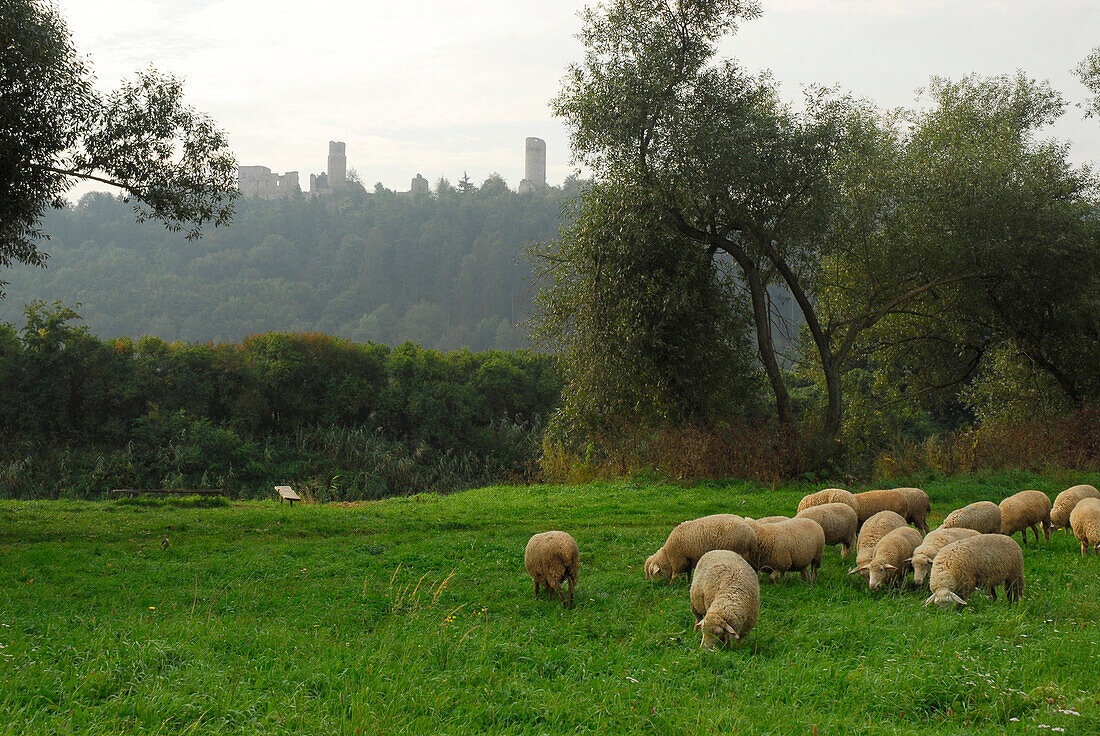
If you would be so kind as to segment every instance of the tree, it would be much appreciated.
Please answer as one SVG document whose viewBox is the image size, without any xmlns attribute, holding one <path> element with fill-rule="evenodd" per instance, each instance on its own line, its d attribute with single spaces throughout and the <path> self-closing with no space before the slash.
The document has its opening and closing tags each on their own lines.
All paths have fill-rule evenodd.
<svg viewBox="0 0 1100 736">
<path fill-rule="evenodd" d="M 932 84 L 940 108 L 950 111 L 957 94 L 970 101 L 972 135 L 996 134 L 1025 143 L 1020 156 L 985 160 L 980 140 L 960 154 L 961 172 L 943 168 L 944 179 L 914 179 L 914 156 L 938 162 L 943 156 L 906 132 L 909 123 L 829 90 L 810 89 L 801 112 L 781 103 L 767 75 L 751 76 L 730 61 L 715 59 L 717 39 L 760 11 L 755 3 L 732 0 L 684 0 L 675 3 L 615 0 L 585 13 L 585 62 L 571 67 L 553 107 L 570 124 L 574 156 L 609 184 L 646 191 L 634 201 L 659 211 L 661 220 L 674 223 L 685 249 L 729 259 L 750 298 L 758 355 L 773 393 L 779 422 L 791 422 L 795 413 L 773 334 L 776 315 L 768 288 L 777 283 L 789 292 L 804 323 L 808 356 L 818 368 L 825 397 L 819 458 L 833 454 L 844 415 L 844 376 L 874 345 L 870 334 L 886 318 L 908 319 L 917 305 L 944 293 L 960 294 L 961 285 L 1011 272 L 1022 252 L 996 249 L 1006 235 L 1003 207 L 1010 207 L 1029 237 L 1078 238 L 1070 217 L 1057 216 L 1042 226 L 1027 220 L 1027 208 L 1050 204 L 1061 214 L 1079 205 L 1087 190 L 1066 167 L 1058 178 L 1058 147 L 1035 151 L 1035 157 L 1049 159 L 1048 176 L 1032 179 L 1036 188 L 1014 187 L 1035 129 L 1062 109 L 1036 85 Z M 927 213 L 951 211 L 955 203 L 966 203 L 970 230 L 935 229 Z M 975 197 L 973 186 L 1005 177 L 997 196 Z M 954 245 L 972 257 L 956 257 Z M 1037 294 L 1029 306 L 1042 308 Z"/>
<path fill-rule="evenodd" d="M 561 407 L 548 430 L 549 437 L 578 451 L 594 436 L 612 437 L 629 426 L 658 427 L 723 420 L 744 411 L 759 394 L 759 372 L 752 363 L 744 302 L 725 275 L 703 251 L 687 249 L 672 221 L 663 220 L 659 209 L 636 200 L 649 194 L 643 189 L 597 183 L 586 189 L 576 204 L 571 223 L 564 226 L 559 241 L 535 249 L 536 277 L 551 281 L 539 291 L 536 336 L 561 355 L 566 380 Z"/>
<path fill-rule="evenodd" d="M 115 91 L 104 95 L 94 89 L 91 69 L 76 53 L 64 20 L 47 0 L 0 0 L 0 257 L 0 267 L 20 263 L 43 266 L 46 256 L 39 249 L 41 219 L 48 208 L 64 206 L 63 195 L 76 180 L 96 181 L 120 188 L 133 201 L 137 220 L 160 219 L 171 231 L 185 231 L 189 239 L 199 237 L 204 223 L 226 224 L 232 216 L 232 202 L 236 195 L 236 165 L 225 136 L 208 117 L 183 104 L 182 81 L 149 68 Z"/>
<path fill-rule="evenodd" d="M 1100 47 L 1097 47 L 1077 67 L 1076 71 L 1083 84 L 1091 91 L 1093 97 L 1085 103 L 1086 116 L 1100 116 Z"/>
</svg>

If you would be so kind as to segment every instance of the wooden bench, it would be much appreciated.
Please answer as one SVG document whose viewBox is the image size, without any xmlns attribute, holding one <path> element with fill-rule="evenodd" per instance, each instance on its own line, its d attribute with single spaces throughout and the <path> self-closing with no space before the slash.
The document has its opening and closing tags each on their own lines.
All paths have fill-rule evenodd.
<svg viewBox="0 0 1100 736">
<path fill-rule="evenodd" d="M 292 488 L 288 486 L 275 486 L 276 491 L 280 497 L 280 504 L 284 500 L 288 501 L 291 507 L 295 501 L 302 502 L 300 496 L 292 490 Z"/>
<path fill-rule="evenodd" d="M 169 495 L 188 496 L 192 495 L 207 496 L 226 496 L 224 489 L 115 489 L 110 492 L 112 496 L 118 497 L 125 496 L 132 498 L 138 495 Z"/>
</svg>

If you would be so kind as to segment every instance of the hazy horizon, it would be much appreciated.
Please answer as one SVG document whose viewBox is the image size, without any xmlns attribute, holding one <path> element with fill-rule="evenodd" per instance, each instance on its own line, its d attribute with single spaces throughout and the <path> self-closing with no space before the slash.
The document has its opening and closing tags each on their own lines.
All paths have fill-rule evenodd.
<svg viewBox="0 0 1100 736">
<path fill-rule="evenodd" d="M 531 135 L 547 141 L 547 182 L 558 185 L 572 172 L 566 127 L 552 116 L 549 106 L 568 64 L 582 60 L 579 11 L 586 3 L 572 0 L 548 6 L 528 0 L 490 0 L 464 5 L 428 0 L 411 7 L 373 3 L 349 6 L 336 0 L 316 0 L 308 4 L 251 0 L 59 0 L 79 52 L 90 57 L 100 85 L 108 89 L 147 65 L 184 77 L 188 103 L 212 116 L 227 132 L 240 165 L 263 165 L 277 172 L 297 170 L 305 188 L 310 174 L 325 171 L 328 140 L 347 143 L 347 162 L 369 188 L 376 182 L 402 192 L 418 172 L 434 184 L 442 176 L 454 183 L 466 172 L 478 184 L 496 171 L 515 189 L 523 175 L 524 139 Z M 771 69 L 786 99 L 796 101 L 807 84 L 837 85 L 886 108 L 916 103 L 915 91 L 933 75 L 998 74 L 1022 70 L 1036 78 L 1047 79 L 1073 103 L 1086 95 L 1071 70 L 1100 40 L 1100 8 L 1082 0 L 1063 0 L 1040 5 L 1020 0 L 949 3 L 944 0 L 764 0 L 764 17 L 746 23 L 721 49 L 751 70 Z M 1072 108 L 1051 133 L 1072 143 L 1071 159 L 1079 163 L 1100 161 L 1100 123 Z"/>
</svg>

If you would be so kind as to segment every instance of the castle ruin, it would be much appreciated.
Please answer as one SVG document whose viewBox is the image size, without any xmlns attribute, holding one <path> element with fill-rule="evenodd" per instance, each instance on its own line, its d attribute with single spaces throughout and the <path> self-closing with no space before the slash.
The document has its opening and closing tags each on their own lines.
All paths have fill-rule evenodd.
<svg viewBox="0 0 1100 736">
<path fill-rule="evenodd" d="M 265 199 L 276 199 L 301 191 L 299 184 L 299 171 L 289 171 L 282 175 L 274 173 L 266 166 L 238 166 L 239 190 L 243 196 Z M 329 141 L 327 172 L 309 175 L 309 195 L 327 195 L 344 188 L 347 184 L 346 143 L 339 141 Z M 528 137 L 525 141 L 525 176 L 517 188 L 520 194 L 546 189 L 546 142 L 540 138 Z M 411 183 L 409 192 L 397 192 L 404 195 L 421 196 L 430 194 L 429 182 L 418 172 Z"/>
</svg>

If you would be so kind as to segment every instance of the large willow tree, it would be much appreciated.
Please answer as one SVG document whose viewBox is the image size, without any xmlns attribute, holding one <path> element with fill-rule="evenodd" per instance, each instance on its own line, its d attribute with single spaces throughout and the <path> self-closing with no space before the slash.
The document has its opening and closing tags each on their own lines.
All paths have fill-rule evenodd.
<svg viewBox="0 0 1100 736">
<path fill-rule="evenodd" d="M 940 346 L 946 364 L 928 385 L 957 383 L 969 377 L 991 330 L 1038 343 L 1047 324 L 1040 303 L 1051 295 L 1022 276 L 1042 267 L 1044 251 L 1079 268 L 1095 255 L 1095 221 L 1087 217 L 1092 192 L 1088 176 L 1065 163 L 1065 148 L 1037 141 L 1036 132 L 1063 112 L 1062 101 L 1045 86 L 1020 77 L 932 83 L 930 112 L 886 115 L 870 105 L 824 90 L 809 90 L 798 111 L 782 102 L 768 76 L 748 74 L 733 61 L 717 57 L 718 42 L 760 11 L 756 3 L 736 0 L 610 1 L 587 11 L 581 37 L 586 47 L 585 61 L 570 68 L 554 106 L 571 128 L 574 158 L 591 169 L 602 186 L 631 192 L 627 202 L 664 227 L 650 235 L 676 244 L 683 258 L 729 263 L 748 298 L 757 357 L 772 391 L 777 419 L 783 424 L 797 419 L 774 333 L 776 315 L 769 288 L 778 283 L 790 294 L 804 325 L 805 360 L 817 367 L 824 397 L 818 446 L 824 459 L 834 452 L 844 416 L 845 372 L 881 346 L 883 328 L 914 330 L 913 344 Z M 1029 313 L 996 285 L 1016 282 Z M 630 283 L 605 286 L 607 294 L 629 293 Z M 594 201 L 580 218 L 605 216 Z"/>
</svg>

